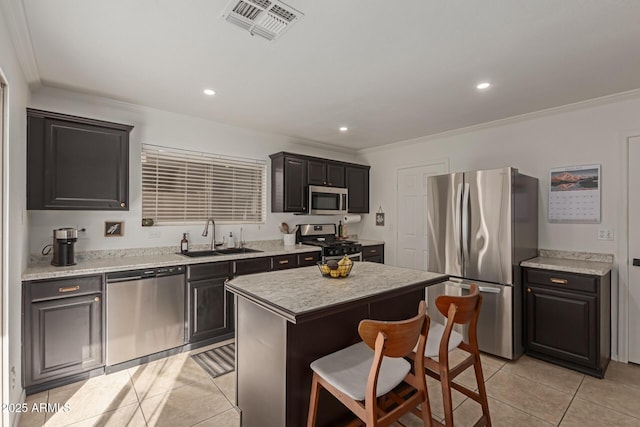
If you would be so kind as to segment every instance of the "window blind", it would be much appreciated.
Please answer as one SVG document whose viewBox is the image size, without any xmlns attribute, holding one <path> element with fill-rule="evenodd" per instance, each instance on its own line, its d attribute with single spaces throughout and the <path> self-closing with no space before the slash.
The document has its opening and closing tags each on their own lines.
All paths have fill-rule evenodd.
<svg viewBox="0 0 640 427">
<path fill-rule="evenodd" d="M 264 223 L 266 219 L 266 161 L 226 157 L 212 154 L 165 148 L 151 145 L 142 144 L 142 218 L 153 218 L 155 224 L 182 224 L 192 222 L 203 222 L 211 216 L 218 223 Z"/>
</svg>

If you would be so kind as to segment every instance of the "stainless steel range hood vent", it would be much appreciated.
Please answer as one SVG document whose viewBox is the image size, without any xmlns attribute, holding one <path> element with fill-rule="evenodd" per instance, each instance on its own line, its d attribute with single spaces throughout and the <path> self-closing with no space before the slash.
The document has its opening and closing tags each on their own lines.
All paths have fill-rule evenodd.
<svg viewBox="0 0 640 427">
<path fill-rule="evenodd" d="M 273 40 L 279 37 L 304 15 L 295 9 L 279 1 L 273 0 L 231 0 L 226 6 L 222 16 L 229 22 L 234 24 L 248 31 L 252 35 L 258 35 L 269 40 Z"/>
</svg>

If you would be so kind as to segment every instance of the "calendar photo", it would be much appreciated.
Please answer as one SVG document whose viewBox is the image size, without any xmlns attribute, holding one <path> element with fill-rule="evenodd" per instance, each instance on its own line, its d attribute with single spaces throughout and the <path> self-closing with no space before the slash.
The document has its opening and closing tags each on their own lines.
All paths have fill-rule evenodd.
<svg viewBox="0 0 640 427">
<path fill-rule="evenodd" d="M 600 223 L 601 198 L 600 165 L 586 165 L 584 166 L 576 166 L 556 168 L 551 169 L 550 174 L 549 201 L 549 222 L 595 223 Z"/>
</svg>

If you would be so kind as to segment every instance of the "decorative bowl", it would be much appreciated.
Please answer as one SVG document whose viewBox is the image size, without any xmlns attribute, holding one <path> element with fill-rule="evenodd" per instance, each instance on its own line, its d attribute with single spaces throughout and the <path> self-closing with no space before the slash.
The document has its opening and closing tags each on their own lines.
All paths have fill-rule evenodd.
<svg viewBox="0 0 640 427">
<path fill-rule="evenodd" d="M 322 262 L 318 262 L 317 264 L 322 276 L 332 278 L 343 278 L 348 276 L 354 264 L 352 263 L 345 265 L 339 265 L 337 269 L 331 270 L 327 264 L 323 264 Z"/>
</svg>

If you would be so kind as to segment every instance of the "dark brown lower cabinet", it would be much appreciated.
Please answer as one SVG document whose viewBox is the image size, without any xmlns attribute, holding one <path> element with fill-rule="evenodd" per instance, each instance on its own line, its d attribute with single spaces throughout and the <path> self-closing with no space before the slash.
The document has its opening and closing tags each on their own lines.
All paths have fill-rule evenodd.
<svg viewBox="0 0 640 427">
<path fill-rule="evenodd" d="M 221 262 L 188 266 L 188 296 L 187 300 L 188 308 L 188 334 L 190 344 L 206 340 L 225 339 L 232 336 L 234 330 L 233 299 L 231 294 L 226 293 L 224 285 L 230 274 L 230 262 Z"/>
<path fill-rule="evenodd" d="M 23 355 L 24 385 L 28 394 L 77 380 L 76 376 L 104 366 L 102 275 L 69 279 L 27 282 L 23 283 L 23 338 L 24 350 Z"/>
<path fill-rule="evenodd" d="M 380 263 L 384 263 L 384 245 L 375 245 L 373 246 L 364 246 L 362 249 L 362 253 L 363 261 L 375 262 Z"/>
<path fill-rule="evenodd" d="M 526 325 L 526 353 L 531 356 L 591 375 L 602 378 L 610 358 L 610 273 L 604 277 L 527 268 L 523 271 L 525 275 Z"/>
</svg>

